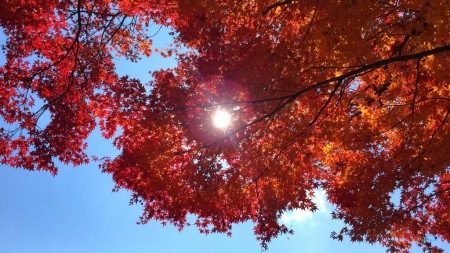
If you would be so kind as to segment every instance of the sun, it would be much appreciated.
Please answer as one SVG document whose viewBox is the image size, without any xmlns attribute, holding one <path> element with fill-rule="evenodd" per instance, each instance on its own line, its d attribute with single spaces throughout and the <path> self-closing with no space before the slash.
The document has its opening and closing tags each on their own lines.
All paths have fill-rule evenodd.
<svg viewBox="0 0 450 253">
<path fill-rule="evenodd" d="M 231 123 L 231 114 L 224 110 L 220 109 L 216 111 L 213 116 L 213 122 L 214 126 L 220 129 L 224 129 L 228 127 Z"/>
</svg>

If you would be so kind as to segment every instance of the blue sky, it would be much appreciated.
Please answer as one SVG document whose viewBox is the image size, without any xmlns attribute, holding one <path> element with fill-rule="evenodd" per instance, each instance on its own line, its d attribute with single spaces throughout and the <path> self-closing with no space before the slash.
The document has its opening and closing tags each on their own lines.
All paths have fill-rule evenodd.
<svg viewBox="0 0 450 253">
<path fill-rule="evenodd" d="M 180 233 L 177 229 L 170 226 L 163 227 L 156 221 L 142 226 L 136 224 L 141 213 L 141 206 L 128 206 L 130 195 L 128 191 L 111 192 L 114 185 L 110 175 L 101 173 L 96 163 L 74 168 L 60 163 L 59 174 L 54 177 L 45 172 L 32 172 L 0 165 L 0 252 L 16 253 L 99 252 L 111 253 L 128 252 L 163 252 L 167 253 L 192 252 L 261 252 L 259 242 L 254 239 L 251 222 L 234 226 L 232 238 L 221 234 L 202 235 L 193 227 L 188 227 Z M 315 213 L 297 212 L 287 215 L 283 219 L 289 227 L 295 229 L 295 235 L 283 236 L 274 240 L 269 246 L 269 253 L 318 252 L 381 252 L 385 251 L 378 245 L 373 246 L 363 243 L 338 242 L 330 239 L 330 232 L 342 228 L 342 222 L 332 220 L 329 213 L 332 208 L 324 199 L 324 195 L 318 194 L 316 200 L 320 209 Z M 118 72 L 146 80 L 150 79 L 149 70 L 174 66 L 174 59 L 164 59 L 155 55 L 138 63 L 133 63 L 118 59 L 117 66 Z M 100 156 L 115 156 L 118 152 L 112 145 L 110 140 L 103 140 L 97 129 L 89 138 L 88 154 Z M 158 46 L 169 43 L 168 31 L 163 29 L 160 37 L 156 38 Z M 4 63 L 4 56 L 0 54 L 0 65 Z M 4 42 L 4 36 L 0 34 L 0 42 Z M 450 247 L 446 244 L 445 250 L 450 252 Z M 412 252 L 422 252 L 419 248 Z"/>
<path fill-rule="evenodd" d="M 248 223 L 235 226 L 232 237 L 214 234 L 206 236 L 198 233 L 195 228 L 187 228 L 181 232 L 170 226 L 163 227 L 156 221 L 143 226 L 135 224 L 141 212 L 140 206 L 128 206 L 129 193 L 125 191 L 111 192 L 113 185 L 110 175 L 102 174 L 95 165 L 73 168 L 63 165 L 57 177 L 53 177 L 48 173 L 20 170 L 3 167 L 0 172 L 0 252 L 18 253 L 25 252 L 175 252 L 260 252 L 260 246 L 253 236 L 252 224 Z M 330 239 L 329 234 L 332 229 L 339 229 L 339 222 L 331 221 L 327 213 L 320 211 L 311 216 L 305 215 L 299 220 L 290 220 L 290 226 L 296 230 L 295 236 L 282 236 L 269 245 L 269 252 L 361 252 L 380 252 L 381 248 L 363 244 L 339 243 Z M 108 147 L 102 144 L 102 149 L 107 153 Z"/>
</svg>

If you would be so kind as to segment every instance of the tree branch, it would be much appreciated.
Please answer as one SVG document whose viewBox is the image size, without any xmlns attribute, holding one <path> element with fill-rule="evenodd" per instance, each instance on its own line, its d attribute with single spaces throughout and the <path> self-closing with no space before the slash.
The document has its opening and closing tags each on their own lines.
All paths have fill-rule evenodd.
<svg viewBox="0 0 450 253">
<path fill-rule="evenodd" d="M 265 11 L 262 14 L 263 16 L 267 14 L 267 13 L 273 9 L 278 7 L 284 5 L 292 3 L 292 0 L 284 0 L 286 1 L 278 2 L 267 7 Z"/>
<path fill-rule="evenodd" d="M 260 122 L 266 118 L 271 116 L 282 109 L 301 95 L 309 91 L 323 87 L 328 84 L 334 82 L 338 82 L 354 76 L 357 76 L 364 72 L 374 70 L 383 66 L 398 62 L 407 61 L 416 59 L 420 59 L 428 56 L 433 55 L 444 53 L 450 51 L 450 45 L 446 45 L 444 46 L 425 51 L 414 54 L 400 56 L 379 61 L 371 64 L 365 65 L 359 68 L 336 77 L 330 78 L 326 80 L 319 82 L 304 88 L 291 95 L 287 96 L 279 97 L 278 99 L 281 100 L 288 98 L 285 102 L 278 106 L 271 112 L 267 114 L 263 117 L 251 122 L 244 126 L 245 128 L 253 124 Z M 275 100 L 278 98 L 270 98 L 271 101 Z M 254 102 L 259 102 L 262 100 L 258 100 Z"/>
</svg>

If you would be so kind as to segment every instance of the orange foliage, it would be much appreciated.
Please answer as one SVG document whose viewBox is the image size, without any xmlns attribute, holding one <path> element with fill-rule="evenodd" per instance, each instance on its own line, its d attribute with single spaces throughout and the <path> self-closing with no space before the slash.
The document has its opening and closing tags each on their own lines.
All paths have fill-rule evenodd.
<svg viewBox="0 0 450 253">
<path fill-rule="evenodd" d="M 56 174 L 55 159 L 76 165 L 89 162 L 85 149 L 87 137 L 98 123 L 105 138 L 113 138 L 118 127 L 124 130 L 115 138 L 115 144 L 122 152 L 118 157 L 105 159 L 101 168 L 112 175 L 118 187 L 133 191 L 133 201 L 144 204 L 143 224 L 153 218 L 182 228 L 187 224 L 187 214 L 197 216 L 195 224 L 203 233 L 218 232 L 229 233 L 233 224 L 250 220 L 255 223 L 255 234 L 264 246 L 278 234 L 292 232 L 278 221 L 282 213 L 295 208 L 316 210 L 311 194 L 318 189 L 326 190 L 330 203 L 337 205 L 332 216 L 345 222 L 346 227 L 331 236 L 339 240 L 348 235 L 353 241 L 379 242 L 391 251 L 407 251 L 414 241 L 429 252 L 440 252 L 427 238 L 431 235 L 450 242 L 450 127 L 449 123 L 450 103 L 450 23 L 450 4 L 448 0 L 376 1 L 348 0 L 335 1 L 251 0 L 238 1 L 126 0 L 45 0 L 21 1 L 8 0 L 0 5 L 0 24 L 7 37 L 5 65 L 0 68 L 0 117 L 17 130 L 0 129 L 0 158 L 2 163 L 31 170 L 46 170 Z M 153 72 L 154 80 L 148 84 L 116 74 L 112 60 L 115 53 L 136 61 L 141 54 L 150 55 L 152 42 L 148 28 L 151 24 L 166 25 L 175 30 L 176 47 L 187 47 L 185 51 L 166 51 L 177 56 L 177 68 Z M 225 131 L 213 128 L 211 116 L 217 108 L 224 108 L 233 113 L 233 125 Z M 37 122 L 44 112 L 50 112 L 51 121 L 44 129 L 39 128 Z M 42 100 L 44 104 L 36 109 L 34 98 Z"/>
</svg>

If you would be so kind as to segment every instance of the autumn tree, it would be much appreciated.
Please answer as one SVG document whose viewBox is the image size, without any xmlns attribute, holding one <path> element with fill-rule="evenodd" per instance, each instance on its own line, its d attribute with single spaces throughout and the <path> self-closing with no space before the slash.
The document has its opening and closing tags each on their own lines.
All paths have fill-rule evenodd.
<svg viewBox="0 0 450 253">
<path fill-rule="evenodd" d="M 333 238 L 340 240 L 346 235 L 353 241 L 378 242 L 392 252 L 407 251 L 415 242 L 428 252 L 441 252 L 428 238 L 437 237 L 446 242 L 450 241 L 450 147 L 449 123 L 450 103 L 450 23 L 450 2 L 446 0 L 389 0 L 371 1 L 353 0 L 327 1 L 263 0 L 257 1 L 155 0 L 5 0 L 0 3 L 0 24 L 8 39 L 3 49 L 7 61 L 0 69 L 0 116 L 5 123 L 0 128 L 0 163 L 30 170 L 44 170 L 56 174 L 55 159 L 75 165 L 89 162 L 86 138 L 98 124 L 105 138 L 114 138 L 115 145 L 122 152 L 118 157 L 104 158 L 101 168 L 112 175 L 117 187 L 132 191 L 132 202 L 143 204 L 142 224 L 152 219 L 169 222 L 182 229 L 188 223 L 187 214 L 196 216 L 195 224 L 202 233 L 216 232 L 231 233 L 232 224 L 248 221 L 255 222 L 254 233 L 264 246 L 278 234 L 292 232 L 278 220 L 284 212 L 295 209 L 316 210 L 312 198 L 316 190 L 323 189 L 336 208 L 331 215 L 347 224 L 342 230 L 332 233 Z M 135 60 L 151 54 L 152 36 L 159 26 L 167 26 L 174 30 L 175 45 L 161 54 L 177 57 L 177 68 L 153 72 L 153 81 L 147 84 L 116 73 L 113 59 L 117 54 Z M 219 109 L 232 114 L 232 124 L 220 130 L 212 125 L 212 115 Z M 42 126 L 40 118 L 45 112 L 51 116 L 50 123 Z"/>
</svg>

